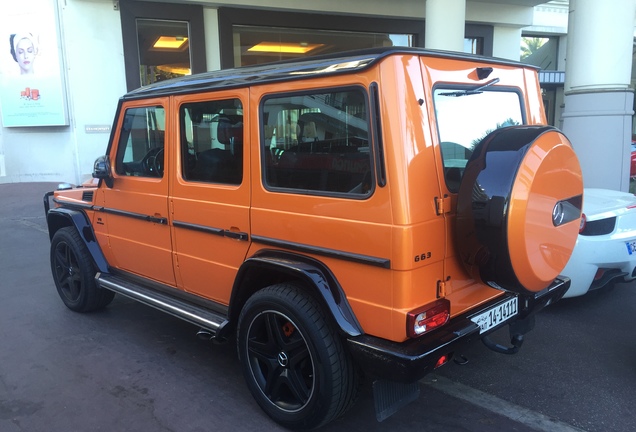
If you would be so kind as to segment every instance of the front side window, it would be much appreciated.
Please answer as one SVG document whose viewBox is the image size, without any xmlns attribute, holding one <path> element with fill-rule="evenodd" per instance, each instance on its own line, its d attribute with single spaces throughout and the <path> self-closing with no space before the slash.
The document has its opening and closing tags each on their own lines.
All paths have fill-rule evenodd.
<svg viewBox="0 0 636 432">
<path fill-rule="evenodd" d="M 434 90 L 434 102 L 441 149 L 447 186 L 451 192 L 457 192 L 464 169 L 476 145 L 491 132 L 499 128 L 524 124 L 520 94 L 514 91 L 491 90 L 477 91 L 461 88 L 449 88 L 439 87 Z"/>
<path fill-rule="evenodd" d="M 344 195 L 361 198 L 371 194 L 373 186 L 372 165 L 369 138 L 369 119 L 366 93 L 358 89 L 324 90 L 310 93 L 267 98 L 262 106 L 262 144 L 265 186 L 271 189 L 284 189 L 291 192 L 324 195 Z"/>
<path fill-rule="evenodd" d="M 244 140 L 243 111 L 241 102 L 237 99 L 224 100 L 189 103 L 181 106 L 180 111 L 181 144 L 182 158 L 182 171 L 184 179 L 190 181 L 236 185 L 241 184 L 243 173 L 243 144 Z"/>
<path fill-rule="evenodd" d="M 163 177 L 165 123 L 165 112 L 162 106 L 130 108 L 125 111 L 119 137 L 117 156 L 115 165 L 117 174 L 127 176 L 156 177 Z"/>
</svg>

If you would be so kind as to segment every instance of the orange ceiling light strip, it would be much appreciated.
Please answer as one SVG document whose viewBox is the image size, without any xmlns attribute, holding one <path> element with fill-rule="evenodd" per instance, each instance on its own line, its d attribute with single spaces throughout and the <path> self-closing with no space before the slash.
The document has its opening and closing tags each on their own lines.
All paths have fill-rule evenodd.
<svg viewBox="0 0 636 432">
<path fill-rule="evenodd" d="M 177 50 L 181 48 L 188 41 L 187 37 L 164 36 L 160 36 L 154 44 L 152 48 L 161 49 L 173 49 Z"/>
<path fill-rule="evenodd" d="M 324 46 L 324 44 L 291 43 L 262 42 L 256 45 L 255 45 L 248 49 L 248 51 L 253 52 L 266 52 L 281 53 L 304 54 L 313 50 L 320 47 Z"/>
</svg>

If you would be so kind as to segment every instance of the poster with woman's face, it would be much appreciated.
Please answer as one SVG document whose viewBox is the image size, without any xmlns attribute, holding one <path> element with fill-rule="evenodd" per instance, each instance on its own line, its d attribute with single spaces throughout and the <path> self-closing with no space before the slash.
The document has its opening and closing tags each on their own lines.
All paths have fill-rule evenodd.
<svg viewBox="0 0 636 432">
<path fill-rule="evenodd" d="M 2 114 L 2 126 L 8 127 L 68 125 L 67 111 L 60 65 L 60 56 L 58 39 L 56 5 L 55 0 L 22 0 L 18 2 L 1 2 L 0 7 L 0 110 Z"/>
</svg>

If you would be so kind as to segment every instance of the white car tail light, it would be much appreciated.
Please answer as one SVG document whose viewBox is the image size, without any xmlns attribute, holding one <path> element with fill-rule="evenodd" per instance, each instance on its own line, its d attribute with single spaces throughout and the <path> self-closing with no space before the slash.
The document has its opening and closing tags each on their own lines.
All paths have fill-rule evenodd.
<svg viewBox="0 0 636 432">
<path fill-rule="evenodd" d="M 583 212 L 581 215 L 580 223 L 579 234 L 583 232 L 585 230 L 586 222 L 587 224 L 586 217 L 586 216 Z"/>
</svg>

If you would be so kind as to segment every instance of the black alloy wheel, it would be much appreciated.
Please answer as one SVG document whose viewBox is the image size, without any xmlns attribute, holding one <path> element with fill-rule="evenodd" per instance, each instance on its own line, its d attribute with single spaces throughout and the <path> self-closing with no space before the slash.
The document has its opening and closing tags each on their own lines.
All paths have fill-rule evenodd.
<svg viewBox="0 0 636 432">
<path fill-rule="evenodd" d="M 77 232 L 73 227 L 65 227 L 58 230 L 53 237 L 51 244 L 51 267 L 57 291 L 65 305 L 70 309 L 79 312 L 88 312 L 103 308 L 113 300 L 114 292 L 96 287 L 95 278 L 96 270 L 86 246 Z"/>
<path fill-rule="evenodd" d="M 258 314 L 249 324 L 247 347 L 251 371 L 262 393 L 278 408 L 290 412 L 297 412 L 307 404 L 314 390 L 315 367 L 314 360 L 303 335 L 291 322 L 287 316 L 275 310 L 267 310 Z"/>
<path fill-rule="evenodd" d="M 340 416 L 351 406 L 357 392 L 357 375 L 352 363 L 331 323 L 327 320 L 318 304 L 299 287 L 292 284 L 279 284 L 261 290 L 250 298 L 243 309 L 239 320 L 238 339 L 238 351 L 247 385 L 258 403 L 267 414 L 283 426 L 294 429 L 314 429 Z"/>
</svg>

